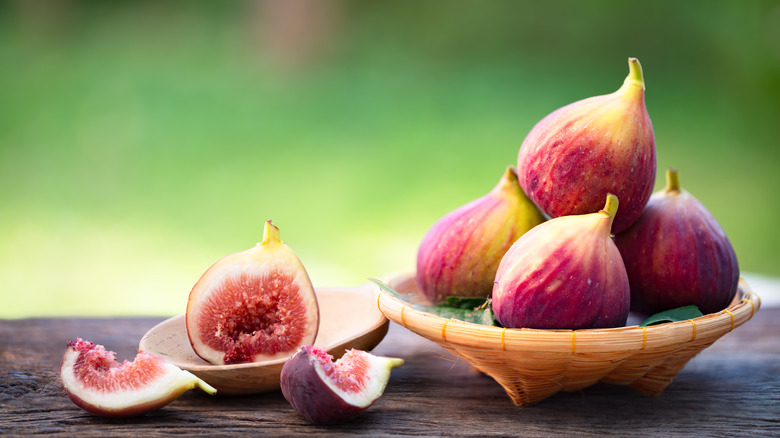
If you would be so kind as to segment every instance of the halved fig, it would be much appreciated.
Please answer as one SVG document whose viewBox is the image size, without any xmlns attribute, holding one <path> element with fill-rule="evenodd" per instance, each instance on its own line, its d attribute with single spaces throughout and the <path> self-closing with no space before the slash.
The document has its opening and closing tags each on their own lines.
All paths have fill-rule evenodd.
<svg viewBox="0 0 780 438">
<path fill-rule="evenodd" d="M 297 354 L 288 360 L 282 368 L 280 380 L 283 395 L 299 413 L 312 422 L 320 424 L 333 424 L 347 421 L 355 417 L 370 407 L 382 394 L 389 380 L 390 370 L 403 364 L 403 359 L 376 356 L 361 350 L 349 350 L 334 363 L 332 358 L 325 350 L 311 346 L 304 346 Z"/>
<path fill-rule="evenodd" d="M 80 339 L 69 342 L 61 363 L 60 376 L 65 390 L 72 401 L 78 406 L 86 411 L 96 415 L 110 417 L 128 417 L 139 416 L 167 405 L 189 389 L 198 388 L 212 395 L 216 393 L 215 389 L 199 378 L 151 354 L 139 352 L 133 362 L 126 360 L 119 364 L 113 351 L 106 351 L 105 347 Z"/>
<path fill-rule="evenodd" d="M 279 237 L 279 230 L 270 220 L 265 223 L 263 240 L 251 249 L 229 255 L 218 261 L 205 272 L 190 292 L 186 313 L 186 328 L 191 345 L 198 356 L 213 364 L 231 364 L 263 361 L 289 357 L 302 346 L 314 343 L 319 325 L 319 309 L 312 284 L 304 267 L 296 255 Z"/>
</svg>

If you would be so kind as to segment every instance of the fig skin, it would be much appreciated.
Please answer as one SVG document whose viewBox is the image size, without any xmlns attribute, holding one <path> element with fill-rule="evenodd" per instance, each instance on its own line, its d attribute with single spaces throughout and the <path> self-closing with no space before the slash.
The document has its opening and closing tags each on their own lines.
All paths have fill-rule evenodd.
<svg viewBox="0 0 780 438">
<path fill-rule="evenodd" d="M 626 325 L 630 302 L 629 282 L 621 256 L 610 235 L 610 227 L 618 207 L 618 199 L 609 193 L 604 209 L 593 214 L 560 217 L 539 225 L 520 238 L 505 255 L 497 271 L 492 297 L 492 308 L 496 318 L 505 328 L 567 329 L 604 328 Z"/>
<path fill-rule="evenodd" d="M 319 327 L 319 309 L 313 286 L 303 265 L 296 255 L 280 238 L 278 229 L 270 220 L 265 222 L 263 240 L 253 248 L 226 256 L 212 265 L 201 277 L 190 292 L 186 313 L 186 326 L 189 339 L 195 353 L 208 362 L 219 365 L 276 360 L 292 356 L 300 346 L 314 343 Z"/>
<path fill-rule="evenodd" d="M 286 361 L 281 371 L 280 384 L 284 396 L 296 410 L 309 421 L 319 424 L 337 424 L 351 420 L 366 410 L 380 398 L 389 380 L 390 370 L 404 364 L 402 359 L 375 356 L 358 350 L 348 351 L 341 360 L 356 352 L 368 360 L 368 366 L 362 370 L 359 366 L 354 372 L 366 372 L 362 393 L 352 402 L 336 392 L 324 379 L 328 378 L 323 371 L 325 367 L 333 368 L 332 358 L 323 350 L 310 346 L 304 346 L 291 358 Z M 343 370 L 336 370 L 335 374 L 340 375 Z M 322 373 L 318 373 L 318 367 Z"/>
<path fill-rule="evenodd" d="M 502 256 L 519 237 L 535 226 L 544 221 L 542 214 L 523 192 L 518 183 L 516 170 L 510 166 L 495 187 L 487 194 L 449 213 L 436 222 L 425 235 L 418 249 L 416 280 L 425 297 L 434 304 L 440 304 L 449 296 L 489 297 L 491 293 L 494 277 Z"/>
<path fill-rule="evenodd" d="M 126 361 L 120 365 L 116 360 L 113 352 L 106 351 L 102 346 L 80 339 L 69 343 L 60 365 L 60 376 L 63 387 L 73 403 L 82 409 L 95 415 L 114 418 L 126 418 L 140 416 L 163 407 L 171 402 L 188 390 L 198 388 L 211 395 L 215 394 L 216 390 L 198 377 L 171 364 L 158 357 L 140 351 L 133 363 Z M 95 380 L 86 383 L 80 379 L 78 367 L 90 368 L 91 364 L 96 372 L 90 373 Z M 95 355 L 100 358 L 96 367 L 94 362 L 84 361 L 84 355 Z M 132 379 L 142 379 L 150 374 L 155 377 L 146 382 L 136 381 Z M 90 384 L 113 388 L 107 391 L 91 387 Z M 139 385 L 135 388 L 129 389 L 128 383 Z"/>
<path fill-rule="evenodd" d="M 599 210 L 607 193 L 614 193 L 620 200 L 620 209 L 616 216 L 612 230 L 617 233 L 629 227 L 640 215 L 652 192 L 656 176 L 656 157 L 654 133 L 645 105 L 645 87 L 641 66 L 636 58 L 629 58 L 630 71 L 622 86 L 615 93 L 583 99 L 558 109 L 545 117 L 534 126 L 521 145 L 518 156 L 518 172 L 520 185 L 531 200 L 549 217 L 586 214 Z"/>
<path fill-rule="evenodd" d="M 736 294 L 739 278 L 739 269 L 736 254 L 724 230 L 704 205 L 688 192 L 680 188 L 677 171 L 669 168 L 666 188 L 654 194 L 639 219 L 631 228 L 616 236 L 615 241 L 623 257 L 627 269 L 631 290 L 631 310 L 649 314 L 688 305 L 695 305 L 705 314 L 719 311 L 727 307 Z"/>
</svg>

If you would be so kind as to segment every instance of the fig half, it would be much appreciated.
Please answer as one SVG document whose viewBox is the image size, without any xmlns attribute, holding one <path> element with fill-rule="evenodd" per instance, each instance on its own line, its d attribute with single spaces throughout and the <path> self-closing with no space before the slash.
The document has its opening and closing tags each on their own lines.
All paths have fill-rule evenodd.
<svg viewBox="0 0 780 438">
<path fill-rule="evenodd" d="M 279 230 L 270 220 L 265 223 L 263 240 L 251 249 L 229 255 L 218 261 L 205 272 L 190 292 L 186 313 L 186 326 L 191 345 L 198 356 L 213 364 L 233 364 L 285 358 L 295 353 L 301 346 L 312 344 L 316 337 L 319 325 L 319 308 L 312 284 L 304 267 L 296 255 L 279 237 Z"/>
<path fill-rule="evenodd" d="M 389 380 L 390 370 L 403 364 L 403 359 L 375 356 L 367 352 L 353 349 L 348 351 L 334 363 L 332 358 L 325 350 L 311 346 L 304 346 L 298 353 L 286 362 L 281 371 L 280 382 L 283 395 L 299 413 L 312 422 L 320 424 L 333 424 L 348 421 L 368 409 L 382 394 Z"/>
<path fill-rule="evenodd" d="M 139 416 L 167 405 L 189 389 L 198 388 L 210 394 L 215 394 L 216 390 L 198 377 L 171 364 L 156 356 L 140 351 L 133 362 L 127 361 L 118 364 L 113 351 L 106 351 L 105 347 L 80 339 L 69 342 L 61 364 L 60 375 L 63 386 L 71 400 L 78 406 L 86 411 L 96 415 L 110 417 L 128 417 Z"/>
</svg>

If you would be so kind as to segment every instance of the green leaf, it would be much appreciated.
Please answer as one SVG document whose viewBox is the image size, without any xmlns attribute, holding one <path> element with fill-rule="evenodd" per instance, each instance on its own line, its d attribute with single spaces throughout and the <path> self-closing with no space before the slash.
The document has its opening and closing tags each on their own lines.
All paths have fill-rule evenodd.
<svg viewBox="0 0 780 438">
<path fill-rule="evenodd" d="M 694 304 L 660 312 L 653 315 L 644 320 L 639 326 L 640 327 L 650 326 L 670 322 L 683 321 L 703 316 L 702 312 Z"/>
<path fill-rule="evenodd" d="M 399 299 L 403 299 L 400 294 L 393 289 L 391 287 L 380 280 L 373 278 L 369 278 L 369 280 L 376 284 L 378 286 L 384 291 Z"/>
<path fill-rule="evenodd" d="M 465 309 L 473 310 L 485 304 L 487 297 L 463 297 L 451 296 L 446 298 L 445 305 L 452 308 Z"/>
<path fill-rule="evenodd" d="M 378 285 L 382 290 L 399 299 L 407 303 L 411 308 L 438 316 L 447 319 L 454 319 L 466 322 L 493 326 L 497 324 L 492 311 L 489 298 L 459 297 L 449 297 L 444 305 L 425 305 L 409 303 L 403 296 L 382 281 L 372 278 L 368 279 Z"/>
</svg>

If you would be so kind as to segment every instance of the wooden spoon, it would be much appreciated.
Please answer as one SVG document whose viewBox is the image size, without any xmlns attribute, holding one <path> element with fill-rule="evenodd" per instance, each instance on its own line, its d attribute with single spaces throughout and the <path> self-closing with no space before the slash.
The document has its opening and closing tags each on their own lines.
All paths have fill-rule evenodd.
<svg viewBox="0 0 780 438">
<path fill-rule="evenodd" d="M 190 343 L 186 330 L 185 315 L 181 314 L 166 320 L 157 325 L 144 335 L 138 349 L 161 357 L 173 364 L 196 375 L 217 389 L 219 394 L 233 395 L 259 393 L 278 390 L 281 369 L 286 359 L 254 363 L 227 365 L 212 365 L 197 356 Z M 389 322 L 377 307 L 376 287 L 370 282 L 355 288 L 326 288 L 316 290 L 320 313 L 320 325 L 315 345 L 325 349 L 332 355 L 338 358 L 348 349 L 371 350 L 383 339 L 387 332 Z"/>
</svg>

